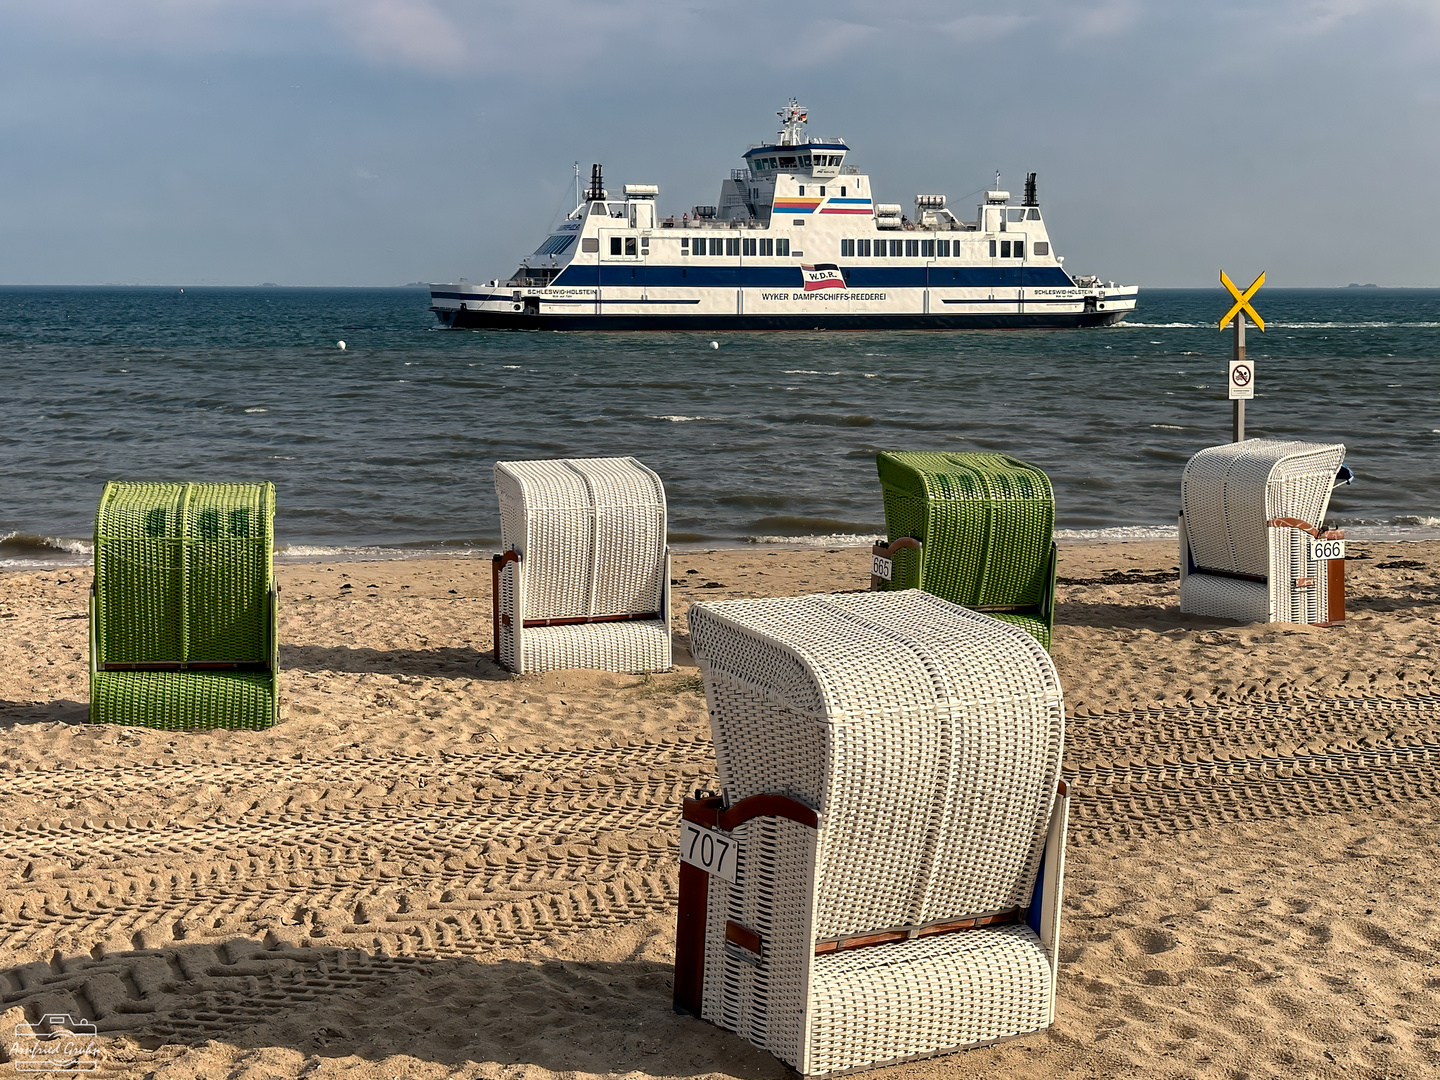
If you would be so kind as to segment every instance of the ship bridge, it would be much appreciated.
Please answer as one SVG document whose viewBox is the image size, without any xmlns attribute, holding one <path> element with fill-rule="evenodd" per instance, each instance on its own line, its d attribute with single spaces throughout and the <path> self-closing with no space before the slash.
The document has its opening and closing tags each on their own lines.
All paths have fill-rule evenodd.
<svg viewBox="0 0 1440 1080">
<path fill-rule="evenodd" d="M 752 180 L 773 182 L 778 175 L 804 172 L 819 178 L 839 176 L 850 148 L 842 138 L 809 138 L 804 133 L 809 111 L 792 98 L 778 114 L 783 123 L 776 142 L 753 146 L 744 155 L 749 176 Z"/>
<path fill-rule="evenodd" d="M 807 172 L 817 177 L 840 176 L 845 157 L 850 148 L 840 139 L 815 139 L 799 145 L 766 144 L 750 148 L 744 156 L 750 176 L 756 179 L 772 180 L 780 173 L 791 174 Z"/>
</svg>

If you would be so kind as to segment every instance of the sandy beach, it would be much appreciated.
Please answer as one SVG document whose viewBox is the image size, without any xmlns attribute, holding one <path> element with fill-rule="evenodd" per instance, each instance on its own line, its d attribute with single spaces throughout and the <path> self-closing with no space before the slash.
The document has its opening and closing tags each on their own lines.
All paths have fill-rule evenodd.
<svg viewBox="0 0 1440 1080">
<path fill-rule="evenodd" d="M 488 559 L 282 565 L 283 722 L 269 731 L 174 733 L 87 725 L 87 569 L 0 574 L 0 1042 L 45 1013 L 68 1012 L 97 1022 L 104 1075 L 164 1078 L 223 1077 L 783 1077 L 785 1068 L 768 1054 L 670 1008 L 679 800 L 714 776 L 703 689 L 686 649 L 684 613 L 694 601 L 864 588 L 868 550 L 678 552 L 675 559 L 676 668 L 650 677 L 581 672 L 515 678 L 492 662 Z M 1062 545 L 1055 653 L 1070 714 L 1064 770 L 1073 787 L 1058 1020 L 1047 1033 L 991 1048 L 877 1071 L 883 1077 L 1417 1077 L 1440 1071 L 1440 864 L 1433 838 L 1440 811 L 1440 543 L 1351 543 L 1345 627 L 1243 626 L 1179 614 L 1173 543 Z"/>
</svg>

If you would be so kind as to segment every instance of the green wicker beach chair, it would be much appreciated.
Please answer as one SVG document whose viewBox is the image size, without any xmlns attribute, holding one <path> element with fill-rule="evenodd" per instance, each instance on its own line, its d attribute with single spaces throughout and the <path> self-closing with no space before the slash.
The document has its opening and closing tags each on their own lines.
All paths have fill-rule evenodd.
<svg viewBox="0 0 1440 1080">
<path fill-rule="evenodd" d="M 871 588 L 890 590 L 917 588 L 1021 626 L 1049 650 L 1053 628 L 1056 569 L 1053 492 L 1048 477 L 1041 469 L 1005 455 L 984 453 L 898 452 L 877 454 L 890 545 L 876 546 Z"/>
<path fill-rule="evenodd" d="M 97 510 L 94 547 L 95 571 L 91 599 L 91 721 L 180 730 L 220 727 L 258 729 L 273 726 L 278 714 L 278 654 L 277 591 L 273 576 L 274 487 L 268 482 L 203 484 L 112 481 L 106 484 Z"/>
</svg>

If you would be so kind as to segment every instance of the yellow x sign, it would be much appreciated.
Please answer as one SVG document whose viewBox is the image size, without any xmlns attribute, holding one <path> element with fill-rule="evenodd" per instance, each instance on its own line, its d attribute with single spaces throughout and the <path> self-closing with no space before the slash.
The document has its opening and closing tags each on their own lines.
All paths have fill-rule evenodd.
<svg viewBox="0 0 1440 1080">
<path fill-rule="evenodd" d="M 1264 283 L 1266 275 L 1263 271 L 1243 293 L 1222 270 L 1220 274 L 1220 281 L 1236 301 L 1219 322 L 1219 328 L 1223 330 L 1239 313 L 1245 313 L 1263 333 L 1266 325 L 1249 301 Z"/>
</svg>

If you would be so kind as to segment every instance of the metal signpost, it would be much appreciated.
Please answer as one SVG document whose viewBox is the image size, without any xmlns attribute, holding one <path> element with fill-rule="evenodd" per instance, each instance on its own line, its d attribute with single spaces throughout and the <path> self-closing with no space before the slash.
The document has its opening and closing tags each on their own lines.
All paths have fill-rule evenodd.
<svg viewBox="0 0 1440 1080">
<path fill-rule="evenodd" d="M 1266 274 L 1262 272 L 1243 293 L 1222 270 L 1220 274 L 1220 282 L 1229 292 L 1235 301 L 1218 324 L 1222 331 L 1233 319 L 1235 328 L 1233 357 L 1229 365 L 1228 396 L 1232 403 L 1232 442 L 1240 442 L 1245 440 L 1245 401 L 1254 398 L 1255 375 L 1253 365 L 1246 359 L 1245 328 L 1247 313 L 1261 331 L 1265 331 L 1265 323 L 1251 304 L 1251 299 L 1264 283 Z"/>
</svg>

